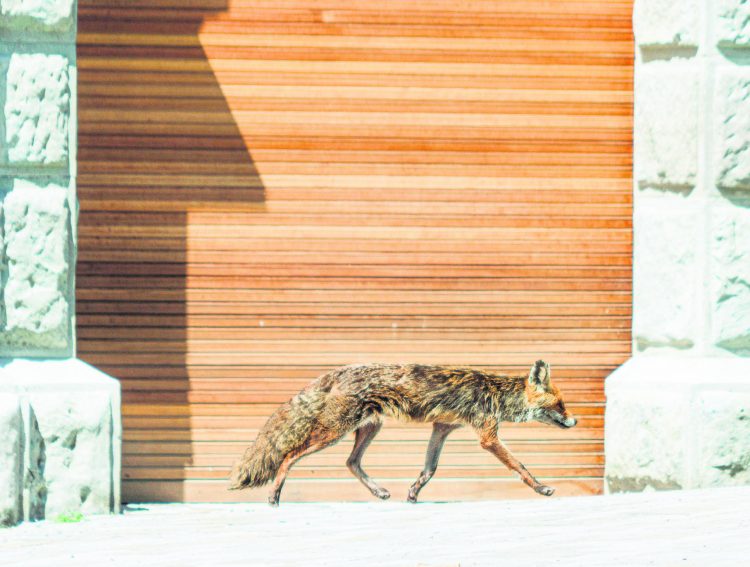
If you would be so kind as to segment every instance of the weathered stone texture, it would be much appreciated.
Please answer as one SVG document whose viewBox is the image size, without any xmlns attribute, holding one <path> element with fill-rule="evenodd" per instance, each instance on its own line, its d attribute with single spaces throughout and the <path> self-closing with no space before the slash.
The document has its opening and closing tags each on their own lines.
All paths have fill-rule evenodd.
<svg viewBox="0 0 750 567">
<path fill-rule="evenodd" d="M 750 0 L 716 0 L 717 6 L 718 22 L 716 27 L 716 31 L 719 44 L 723 46 L 736 47 L 750 47 Z"/>
<path fill-rule="evenodd" d="M 696 334 L 695 315 L 695 304 L 697 300 L 696 282 L 700 280 L 695 256 L 700 223 L 699 213 L 680 210 L 684 197 L 670 194 L 668 201 L 675 209 L 671 211 L 665 210 L 650 211 L 638 206 L 634 219 L 634 269 L 633 281 L 634 291 L 633 336 L 639 350 L 656 347 L 688 348 L 694 344 Z M 662 199 L 667 202 L 667 195 Z"/>
<path fill-rule="evenodd" d="M 654 187 L 668 189 L 683 189 L 695 186 L 698 164 L 698 71 L 689 64 L 681 65 L 660 61 L 650 63 L 639 68 L 636 75 L 635 138 L 634 158 L 636 179 L 640 187 Z"/>
<path fill-rule="evenodd" d="M 5 306 L 5 332 L 0 335 L 0 341 L 25 348 L 65 348 L 69 341 L 69 274 L 68 255 L 70 235 L 66 188 L 52 183 L 43 188 L 29 181 L 16 180 L 13 189 L 5 198 L 3 208 L 7 279 L 3 294 Z"/>
<path fill-rule="evenodd" d="M 8 451 L 24 464 L 19 472 L 18 490 L 15 497 L 23 511 L 23 519 L 54 519 L 60 515 L 80 512 L 84 514 L 99 514 L 119 511 L 121 458 L 120 387 L 118 382 L 77 359 L 17 359 L 0 359 L 0 434 L 3 442 L 0 446 L 0 512 L 4 509 L 5 482 L 2 475 L 6 471 L 4 450 Z M 8 405 L 3 402 L 9 397 L 18 400 L 23 418 L 12 422 L 24 443 L 13 447 L 4 442 L 13 440 L 5 425 Z"/>
<path fill-rule="evenodd" d="M 636 42 L 643 47 L 657 46 L 661 47 L 672 46 L 697 46 L 699 39 L 699 9 L 698 0 L 636 0 L 634 14 L 634 27 Z"/>
<path fill-rule="evenodd" d="M 68 59 L 60 55 L 26 54 L 14 54 L 10 60 L 7 78 L 5 109 L 5 138 L 9 163 L 17 165 L 48 165 L 65 166 L 68 156 L 68 135 L 70 104 L 70 91 L 68 81 Z"/>
<path fill-rule="evenodd" d="M 608 399 L 607 418 L 605 422 L 605 444 L 616 449 L 607 453 L 607 470 L 606 475 L 609 489 L 613 492 L 630 491 L 639 491 L 649 487 L 659 489 L 680 488 L 685 485 L 685 456 L 682 443 L 678 441 L 683 435 L 685 418 L 684 409 L 686 402 L 680 403 L 680 393 L 645 389 L 622 390 Z"/>
<path fill-rule="evenodd" d="M 44 453 L 44 471 L 36 471 L 35 477 L 44 481 L 44 509 L 40 517 L 47 517 L 79 511 L 85 514 L 109 510 L 112 493 L 111 447 L 112 429 L 111 396 L 106 392 L 38 392 L 30 396 L 30 405 L 38 424 L 38 429 Z"/>
<path fill-rule="evenodd" d="M 750 384 L 746 381 L 750 373 L 750 360 L 737 357 L 642 356 L 633 357 L 608 377 L 605 386 L 607 401 L 605 417 L 605 474 L 608 490 L 615 492 L 645 489 L 692 488 L 750 484 Z"/>
<path fill-rule="evenodd" d="M 22 492 L 23 469 L 22 465 L 23 447 L 23 422 L 18 397 L 14 394 L 0 393 L 0 526 L 7 526 L 15 524 L 22 520 Z"/>
<path fill-rule="evenodd" d="M 715 94 L 717 111 L 715 119 L 716 145 L 716 182 L 719 187 L 731 190 L 750 190 L 750 68 L 738 67 L 724 72 L 717 83 Z"/>
<path fill-rule="evenodd" d="M 75 0 L 0 0 L 0 28 L 13 29 L 21 31 L 62 31 L 71 29 L 74 25 L 75 11 Z"/>
<path fill-rule="evenodd" d="M 697 460 L 704 465 L 698 469 L 696 483 L 701 487 L 739 485 L 750 484 L 750 392 L 705 391 L 700 393 L 696 401 L 697 408 L 695 418 L 700 421 L 699 436 L 697 440 Z"/>
<path fill-rule="evenodd" d="M 712 279 L 711 283 L 712 327 L 712 341 L 718 346 L 738 354 L 750 355 L 750 210 L 738 207 L 725 206 L 714 210 L 712 216 L 711 269 Z"/>
</svg>

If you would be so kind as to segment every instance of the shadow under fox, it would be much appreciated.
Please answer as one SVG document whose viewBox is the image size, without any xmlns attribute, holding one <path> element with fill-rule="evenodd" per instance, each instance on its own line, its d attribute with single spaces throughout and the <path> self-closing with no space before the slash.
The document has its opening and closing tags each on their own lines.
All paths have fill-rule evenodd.
<svg viewBox="0 0 750 567">
<path fill-rule="evenodd" d="M 496 436 L 501 421 L 518 422 L 537 421 L 565 428 L 576 426 L 576 420 L 566 409 L 558 389 L 551 383 L 549 365 L 539 359 L 533 366 L 528 376 L 504 376 L 473 369 L 411 364 L 368 364 L 347 366 L 335 369 L 317 378 L 291 400 L 279 407 L 262 428 L 253 444 L 233 470 L 230 489 L 262 486 L 273 480 L 268 502 L 277 506 L 284 482 L 292 465 L 303 457 L 336 443 L 351 431 L 355 431 L 355 444 L 346 466 L 377 498 L 386 499 L 391 495 L 364 472 L 361 465 L 363 454 L 382 426 L 381 416 L 391 416 L 401 420 L 433 423 L 433 431 L 428 446 L 424 469 L 409 490 L 408 500 L 416 503 L 419 492 L 435 473 L 440 453 L 448 434 L 461 426 L 470 426 L 476 430 L 482 447 L 493 454 L 537 493 L 550 497 L 555 489 L 539 483 Z"/>
</svg>

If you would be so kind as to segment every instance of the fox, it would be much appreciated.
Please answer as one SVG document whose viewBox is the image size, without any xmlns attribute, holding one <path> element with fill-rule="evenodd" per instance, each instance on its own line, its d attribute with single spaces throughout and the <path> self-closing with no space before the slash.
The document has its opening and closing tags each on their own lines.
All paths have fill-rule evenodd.
<svg viewBox="0 0 750 567">
<path fill-rule="evenodd" d="M 387 500 L 391 493 L 374 481 L 362 468 L 361 460 L 368 447 L 380 430 L 385 416 L 405 421 L 433 423 L 423 469 L 408 491 L 407 502 L 416 503 L 420 492 L 435 474 L 442 449 L 450 433 L 461 427 L 472 427 L 477 434 L 480 446 L 517 474 L 523 482 L 540 495 L 551 496 L 555 489 L 539 482 L 498 438 L 498 427 L 501 422 L 539 422 L 566 429 L 576 426 L 577 420 L 565 406 L 559 389 L 552 384 L 550 366 L 542 360 L 537 360 L 526 375 L 501 375 L 470 368 L 414 364 L 395 364 L 375 363 L 344 366 L 321 375 L 272 414 L 231 472 L 229 490 L 263 486 L 272 481 L 268 503 L 278 507 L 283 486 L 291 467 L 302 458 L 335 444 L 351 431 L 355 433 L 354 445 L 346 464 L 351 473 L 377 498 Z"/>
</svg>

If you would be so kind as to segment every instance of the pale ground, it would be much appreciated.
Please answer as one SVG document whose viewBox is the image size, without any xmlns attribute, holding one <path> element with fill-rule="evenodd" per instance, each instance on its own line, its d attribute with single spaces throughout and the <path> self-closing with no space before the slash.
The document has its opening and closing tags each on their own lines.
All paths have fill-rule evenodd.
<svg viewBox="0 0 750 567">
<path fill-rule="evenodd" d="M 0 531 L 0 565 L 59 567 L 65 565 L 187 566 L 192 565 L 323 565 L 376 566 L 565 565 L 750 566 L 750 487 L 742 488 L 587 497 L 410 505 L 396 502 L 376 502 L 365 504 L 284 504 L 277 510 L 260 504 L 236 505 L 133 505 L 124 515 L 85 518 L 81 523 L 63 524 L 51 522 L 31 523 Z"/>
</svg>

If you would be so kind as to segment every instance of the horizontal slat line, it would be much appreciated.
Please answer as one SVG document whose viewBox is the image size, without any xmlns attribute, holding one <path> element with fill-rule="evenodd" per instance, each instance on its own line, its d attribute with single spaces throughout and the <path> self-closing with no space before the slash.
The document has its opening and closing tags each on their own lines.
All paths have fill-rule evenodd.
<svg viewBox="0 0 750 567">
<path fill-rule="evenodd" d="M 449 101 L 459 105 L 465 102 L 477 102 L 514 103 L 519 105 L 566 104 L 596 103 L 602 105 L 632 104 L 633 96 L 630 92 L 592 89 L 584 90 L 514 89 L 500 88 L 414 87 L 363 86 L 265 85 L 229 84 L 223 86 L 195 83 L 188 91 L 176 93 L 173 85 L 141 83 L 131 79 L 130 75 L 126 74 L 110 81 L 97 82 L 98 74 L 85 78 L 85 101 L 96 99 L 100 101 L 115 99 L 126 103 L 129 97 L 159 98 L 214 101 L 217 95 L 222 94 L 228 98 L 250 101 L 260 99 L 268 103 L 290 100 L 306 100 L 310 103 L 317 100 L 353 101 L 362 100 L 372 101 L 377 100 L 392 102 L 396 101 L 422 103 L 430 100 L 442 102 Z"/>
<path fill-rule="evenodd" d="M 226 481 L 230 471 L 230 466 L 201 467 L 186 466 L 168 468 L 146 467 L 123 467 L 122 472 L 123 479 L 146 480 L 183 478 L 196 480 L 203 479 L 220 479 Z M 516 474 L 506 469 L 502 469 L 497 466 L 484 468 L 480 466 L 465 467 L 452 471 L 450 466 L 445 467 L 441 466 L 441 477 L 447 479 L 456 477 L 463 478 L 470 475 L 478 479 L 485 478 L 516 478 Z M 550 467 L 536 465 L 538 477 L 590 478 L 603 475 L 604 466 Z M 299 464 L 289 473 L 289 479 L 348 479 L 352 475 L 345 467 L 315 468 Z M 413 476 L 419 467 L 409 466 L 385 469 L 371 466 L 367 469 L 369 474 L 388 480 Z"/>
<path fill-rule="evenodd" d="M 366 118 L 377 113 L 378 123 L 394 122 L 405 114 L 420 113 L 419 120 L 399 122 L 408 125 L 428 121 L 431 125 L 440 124 L 447 126 L 477 126 L 476 121 L 470 118 L 497 116 L 497 120 L 491 120 L 487 125 L 502 129 L 530 125 L 529 115 L 538 117 L 537 125 L 544 126 L 571 127 L 571 121 L 565 117 L 580 117 L 587 128 L 611 128 L 622 127 L 623 119 L 606 117 L 628 117 L 629 105 L 628 101 L 619 103 L 598 102 L 592 97 L 583 97 L 573 102 L 540 101 L 534 102 L 468 100 L 464 101 L 361 98 L 329 98 L 323 99 L 285 98 L 235 97 L 226 98 L 236 115 L 242 117 L 247 125 L 266 124 L 257 114 L 266 114 L 272 122 L 287 123 L 290 118 L 280 114 L 307 112 L 316 123 L 327 124 L 341 123 L 343 113 L 353 114 L 358 122 L 366 124 Z M 140 95 L 144 118 L 154 117 L 167 123 L 229 124 L 223 115 L 226 103 L 216 100 L 216 96 L 201 98 L 183 96 L 176 98 Z M 127 97 L 99 96 L 90 98 L 97 101 L 97 113 L 91 113 L 92 123 L 112 123 L 112 113 L 117 110 L 128 110 Z M 137 115 L 128 113 L 124 118 L 133 123 L 139 123 Z M 188 111 L 195 117 L 189 120 L 181 120 Z M 300 95 L 307 89 L 299 88 Z M 442 116 L 444 120 L 434 120 Z"/>
<path fill-rule="evenodd" d="M 531 153 L 520 153 L 438 152 L 381 151 L 375 149 L 348 151 L 282 149 L 284 150 L 258 150 L 253 153 L 254 158 L 268 163 L 275 162 L 325 162 L 343 164 L 349 163 L 370 164 L 389 163 L 463 165 L 503 166 L 512 163 L 521 166 L 528 165 L 533 166 L 542 163 L 559 166 L 631 165 L 631 158 L 621 152 L 608 154 L 589 154 L 584 152 L 579 154 Z M 84 157 L 93 163 L 108 162 L 119 157 L 131 159 L 135 162 L 160 164 L 165 162 L 191 164 L 193 160 L 213 159 L 217 162 L 240 161 L 248 155 L 241 150 L 223 151 L 144 148 L 133 150 L 126 148 L 97 148 L 85 151 Z"/>
<path fill-rule="evenodd" d="M 527 362 L 535 356 L 527 352 L 518 353 L 512 352 L 490 354 L 478 352 L 453 352 L 440 355 L 432 354 L 428 357 L 417 349 L 395 353 L 351 352 L 316 353 L 276 352 L 267 353 L 263 352 L 242 353 L 220 352 L 210 354 L 193 352 L 185 354 L 154 353 L 89 352 L 85 345 L 81 345 L 79 351 L 86 361 L 96 366 L 107 363 L 151 365 L 156 364 L 189 365 L 242 364 L 273 364 L 282 361 L 292 364 L 317 364 L 333 366 L 339 366 L 355 361 L 376 360 L 380 362 L 398 363 L 407 360 L 417 360 L 446 365 L 474 365 L 478 359 L 491 364 L 506 362 L 516 364 Z M 624 348 L 618 352 L 592 353 L 548 352 L 548 359 L 553 357 L 562 364 L 601 365 L 615 360 L 622 364 L 629 358 L 629 349 Z"/>
<path fill-rule="evenodd" d="M 215 465 L 229 467 L 236 458 L 235 452 L 242 447 L 237 447 L 224 453 L 198 453 L 189 458 L 185 455 L 129 453 L 123 454 L 123 465 L 129 468 L 156 467 L 179 467 L 184 466 L 209 467 Z M 407 452 L 401 447 L 380 443 L 369 447 L 364 464 L 386 470 L 392 465 L 396 468 L 409 467 L 420 467 L 424 461 L 424 448 Z M 528 465 L 550 466 L 546 461 L 553 455 L 558 466 L 602 466 L 604 462 L 604 453 L 594 454 L 585 453 L 561 454 L 517 452 L 516 456 Z M 440 469 L 453 468 L 449 472 L 455 475 L 457 469 L 466 469 L 472 466 L 481 466 L 498 470 L 497 460 L 491 455 L 477 449 L 473 451 L 463 449 L 460 453 L 452 451 L 447 445 L 441 454 Z M 298 467 L 309 469 L 326 469 L 342 467 L 344 461 L 348 455 L 342 452 L 334 453 L 326 451 L 299 463 Z M 351 450 L 351 444 L 348 444 L 347 449 Z"/>
<path fill-rule="evenodd" d="M 84 134 L 94 132 L 114 134 L 119 133 L 143 135 L 214 136 L 233 137 L 251 146 L 251 141 L 260 136 L 315 138 L 323 135 L 341 138 L 374 139 L 392 138 L 400 140 L 405 139 L 420 141 L 447 138 L 458 140 L 476 139 L 506 141 L 515 139 L 522 142 L 533 140 L 562 141 L 575 140 L 586 141 L 594 145 L 612 141 L 625 142 L 632 141 L 632 130 L 624 127 L 577 128 L 572 126 L 566 127 L 541 127 L 534 124 L 487 128 L 479 126 L 465 127 L 458 125 L 445 126 L 413 125 L 409 127 L 381 126 L 377 123 L 358 128 L 356 124 L 344 125 L 340 124 L 276 123 L 272 122 L 244 124 L 242 134 L 238 134 L 237 125 L 221 113 L 212 113 L 214 122 L 205 123 L 197 120 L 187 122 L 175 121 L 179 116 L 169 115 L 170 120 L 156 124 L 148 121 L 140 120 L 136 112 L 130 114 L 127 121 L 117 121 L 111 112 L 109 121 L 94 120 L 91 115 L 85 116 L 85 126 L 80 130 Z M 503 178 L 524 177 L 524 171 L 509 171 Z M 426 171 L 425 177 L 436 175 Z M 353 172 L 345 175 L 355 175 L 362 172 Z M 588 177 L 582 171 L 580 177 Z M 440 177 L 452 177 L 443 173 Z M 273 173 L 279 175 L 287 172 Z"/>
<path fill-rule="evenodd" d="M 608 329 L 597 332 L 578 329 L 556 329 L 552 328 L 527 330 L 517 329 L 464 329 L 453 331 L 441 329 L 403 329 L 396 327 L 377 329 L 347 329 L 344 334 L 340 329 L 319 328 L 307 329 L 297 329 L 294 335 L 296 340 L 306 339 L 336 340 L 344 337 L 348 340 L 396 340 L 423 341 L 446 340 L 461 342 L 479 341 L 522 341 L 526 343 L 542 343 L 548 341 L 578 341 L 583 337 L 595 341 L 629 341 L 629 331 L 625 329 L 619 330 Z M 84 321 L 79 327 L 78 338 L 96 339 L 100 342 L 123 339 L 200 340 L 225 340 L 227 332 L 225 328 L 202 327 L 195 325 L 173 328 L 128 327 L 88 326 Z M 282 327 L 276 328 L 256 325 L 244 327 L 235 326 L 232 334 L 233 340 L 288 340 L 289 330 Z M 102 333 L 102 329 L 107 329 L 107 333 Z"/>
<path fill-rule="evenodd" d="M 258 428 L 249 428 L 242 426 L 228 428 L 224 427 L 192 427 L 184 426 L 180 428 L 160 429 L 154 429 L 153 424 L 146 424 L 149 426 L 142 428 L 128 427 L 124 432 L 124 441 L 171 442 L 241 442 L 247 444 L 251 443 L 257 434 Z M 517 429 L 504 429 L 501 436 L 510 446 L 520 441 L 543 442 L 558 442 L 563 449 L 567 443 L 594 442 L 603 443 L 603 429 L 600 422 L 597 428 L 587 428 L 584 433 L 579 433 L 572 435 L 560 436 L 559 434 L 540 431 L 528 431 Z M 395 443 L 405 442 L 405 432 L 395 430 L 393 439 Z M 413 437 L 413 441 L 425 442 L 430 434 L 425 433 Z M 386 434 L 385 428 L 378 438 Z M 474 437 L 473 444 L 477 443 Z"/>
<path fill-rule="evenodd" d="M 627 150 L 628 143 L 619 141 L 603 141 L 594 145 L 587 141 L 536 141 L 518 142 L 495 140 L 455 140 L 445 139 L 415 140 L 386 138 L 378 139 L 324 137 L 255 138 L 253 155 L 280 155 L 281 150 L 296 153 L 298 158 L 313 156 L 319 149 L 327 155 L 357 158 L 361 160 L 372 151 L 379 157 L 393 158 L 403 151 L 411 161 L 424 153 L 429 159 L 458 162 L 465 160 L 481 164 L 493 159 L 536 159 L 561 155 L 574 159 L 590 154 L 600 159 L 604 157 L 613 158 Z M 114 133 L 96 131 L 82 134 L 79 138 L 85 159 L 98 159 L 105 151 L 111 156 L 112 148 L 130 148 L 149 149 L 175 159 L 193 155 L 201 155 L 218 158 L 237 157 L 248 152 L 241 143 L 231 138 L 214 136 L 186 137 L 164 135 L 121 135 Z M 608 193 L 619 188 L 586 184 L 596 180 L 581 180 L 582 185 L 567 187 L 557 187 L 554 179 L 546 178 L 537 182 L 534 190 L 558 191 L 563 194 Z M 453 187 L 451 192 L 446 189 L 439 195 L 452 196 L 477 188 L 467 187 Z M 265 189 L 293 189 L 295 185 L 273 184 Z M 372 186 L 372 190 L 384 190 L 393 187 L 393 181 L 389 179 L 387 187 Z M 318 185 L 316 189 L 323 191 L 337 186 Z M 508 189 L 488 187 L 484 190 L 499 192 Z M 355 186 L 341 187 L 341 181 L 337 180 L 340 189 L 359 189 Z M 400 189 L 415 190 L 413 186 L 405 184 Z M 131 181 L 128 186 L 138 187 L 139 183 Z M 198 147 L 200 151 L 190 152 Z"/>
<path fill-rule="evenodd" d="M 86 327 L 98 327 L 105 329 L 138 327 L 169 329 L 182 329 L 188 326 L 198 328 L 220 329 L 223 333 L 231 329 L 233 336 L 238 328 L 256 327 L 281 329 L 288 334 L 291 328 L 298 332 L 308 329 L 328 329 L 336 332 L 358 330 L 364 331 L 402 329 L 421 331 L 441 330 L 448 327 L 458 332 L 479 328 L 494 331 L 517 332 L 520 336 L 546 329 L 568 330 L 577 329 L 593 333 L 600 330 L 617 329 L 626 330 L 630 329 L 629 318 L 622 316 L 611 316 L 595 317 L 587 315 L 579 318 L 568 316 L 557 318 L 534 316 L 484 317 L 443 317 L 433 316 L 419 317 L 399 316 L 369 317 L 344 316 L 334 317 L 320 316 L 315 318 L 266 316 L 240 315 L 229 318 L 218 315 L 185 315 L 133 314 L 96 314 L 80 313 L 77 321 L 84 334 Z"/>
<path fill-rule="evenodd" d="M 632 69 L 625 65 L 574 65 L 517 64 L 473 63 L 378 62 L 267 60 L 212 59 L 210 63 L 204 59 L 160 59 L 155 53 L 154 57 L 83 57 L 77 62 L 84 72 L 89 70 L 152 72 L 213 72 L 217 74 L 224 72 L 285 72 L 363 74 L 400 74 L 423 75 L 439 74 L 446 75 L 486 75 L 498 77 L 507 75 L 537 77 L 582 77 L 627 79 L 632 77 Z"/>
<path fill-rule="evenodd" d="M 125 479 L 123 483 L 123 501 L 128 502 L 168 502 L 175 501 L 198 502 L 267 502 L 267 492 L 262 489 L 247 491 L 226 491 L 226 480 L 149 481 Z M 442 479 L 439 474 L 420 494 L 420 501 L 440 501 L 530 498 L 534 494 L 517 479 L 474 479 L 470 477 L 462 479 Z M 372 501 L 372 495 L 356 480 L 315 480 L 293 479 L 285 487 L 284 497 L 286 502 L 355 501 Z M 576 496 L 602 494 L 603 490 L 602 477 L 572 479 L 555 479 L 556 496 Z M 395 500 L 405 500 L 408 488 L 414 479 L 410 478 L 399 481 L 391 481 L 388 485 Z"/>
<path fill-rule="evenodd" d="M 226 85 L 241 85 L 251 82 L 257 85 L 277 87 L 289 86 L 300 87 L 332 86 L 339 87 L 361 87 L 372 88 L 379 87 L 456 88 L 506 90 L 518 89 L 527 90 L 545 89 L 553 93 L 584 91 L 599 91 L 615 93 L 619 96 L 632 99 L 632 77 L 542 77 L 515 75 L 497 76 L 472 74 L 443 76 L 439 74 L 429 74 L 413 75 L 408 73 L 383 75 L 377 73 L 349 75 L 337 73 L 314 73 L 279 71 L 267 71 L 260 75 L 251 71 L 226 71 L 214 73 L 208 70 L 159 72 L 124 70 L 111 71 L 104 69 L 80 69 L 79 82 L 84 88 L 84 96 L 93 85 L 111 85 L 130 84 L 147 86 L 154 85 L 163 85 L 165 76 L 175 86 L 213 89 L 217 94 L 223 92 L 216 84 L 217 80 Z M 179 91 L 174 96 L 183 96 L 185 92 Z"/>
<path fill-rule="evenodd" d="M 257 224 L 245 224 L 255 219 L 255 215 L 225 213 L 220 215 L 210 212 L 196 212 L 165 214 L 145 214 L 141 212 L 109 212 L 105 213 L 92 213 L 83 218 L 80 226 L 83 234 L 95 231 L 104 234 L 132 234 L 136 236 L 206 237 L 221 238 L 266 238 L 271 242 L 282 239 L 357 239 L 395 241 L 476 241 L 488 245 L 499 241 L 504 242 L 529 241 L 547 245 L 551 242 L 631 242 L 630 229 L 607 231 L 588 226 L 551 230 L 537 225 L 522 227 L 472 226 L 431 227 L 389 226 L 385 225 L 393 216 L 384 217 L 382 226 L 335 226 L 322 224 L 309 226 L 297 225 Z M 543 217 L 532 217 L 532 222 Z"/>
<path fill-rule="evenodd" d="M 354 294 L 336 290 L 250 289 L 216 290 L 195 287 L 180 292 L 169 290 L 161 290 L 95 289 L 81 290 L 77 297 L 94 301 L 104 296 L 113 300 L 168 301 L 173 300 L 191 302 L 209 301 L 230 302 L 237 301 L 279 303 L 327 303 L 331 301 L 345 301 L 352 304 L 371 303 L 466 303 L 499 302 L 508 304 L 517 303 L 578 303 L 585 305 L 601 303 L 614 304 L 630 303 L 632 299 L 630 292 L 572 291 L 483 291 L 357 290 Z"/>
<path fill-rule="evenodd" d="M 560 353 L 575 347 L 578 354 L 613 353 L 629 354 L 630 344 L 625 341 L 586 341 L 584 346 L 574 347 L 577 341 L 532 341 L 516 344 L 469 341 L 419 341 L 407 342 L 396 339 L 389 341 L 349 341 L 337 340 L 317 341 L 308 339 L 304 341 L 232 340 L 215 340 L 185 339 L 172 341 L 162 340 L 141 341 L 121 339 L 115 346 L 109 341 L 88 341 L 85 348 L 86 353 L 136 350 L 139 354 L 160 353 L 191 353 L 198 356 L 216 353 L 232 356 L 252 350 L 258 353 L 296 353 L 313 352 L 317 354 L 336 353 L 350 353 L 353 358 L 365 352 L 376 359 L 384 353 L 391 358 L 401 353 L 415 354 L 422 357 L 435 355 L 470 354 L 477 356 L 483 353 L 496 353 L 500 347 L 504 353 L 528 353 L 531 358 L 537 352 Z"/>
<path fill-rule="evenodd" d="M 307 36 L 276 34 L 272 36 L 248 34 L 224 34 L 215 32 L 201 33 L 199 37 L 193 35 L 141 34 L 122 34 L 114 35 L 110 34 L 78 34 L 77 41 L 79 47 L 88 46 L 102 47 L 120 46 L 126 49 L 140 46 L 189 47 L 294 47 L 310 48 L 319 47 L 338 48 L 350 50 L 369 49 L 377 50 L 422 49 L 452 52 L 474 51 L 529 52 L 539 51 L 576 52 L 605 51 L 630 55 L 632 51 L 632 41 L 600 41 L 584 39 L 571 40 L 526 38 L 522 40 L 502 38 L 485 38 L 481 39 L 461 38 L 399 37 L 380 38 L 376 36 L 336 35 Z"/>
<path fill-rule="evenodd" d="M 308 48 L 267 46 L 261 47 L 230 47 L 206 45 L 193 48 L 180 47 L 176 48 L 160 46 L 131 47 L 126 50 L 117 46 L 113 47 L 106 46 L 79 47 L 79 52 L 83 57 L 95 53 L 98 57 L 137 58 L 148 58 L 159 54 L 163 61 L 178 60 L 186 62 L 200 62 L 207 56 L 214 60 L 243 62 L 249 60 L 262 62 L 273 61 L 308 61 L 314 64 L 323 62 L 382 63 L 398 63 L 463 65 L 482 64 L 490 57 L 496 65 L 520 65 L 546 62 L 557 65 L 596 66 L 622 66 L 632 60 L 632 55 L 621 52 L 583 52 L 576 50 L 566 52 L 544 51 L 527 52 L 507 51 L 449 51 L 421 49 L 351 49 L 318 47 L 312 46 Z"/>
<path fill-rule="evenodd" d="M 233 239 L 224 237 L 204 238 L 195 237 L 183 238 L 166 237 L 154 238 L 118 234 L 116 237 L 102 236 L 86 236 L 85 232 L 79 236 L 78 242 L 81 247 L 97 246 L 106 250 L 127 249 L 135 247 L 146 248 L 150 250 L 183 250 L 186 246 L 195 251 L 248 251 L 289 252 L 298 250 L 303 243 L 308 252 L 336 251 L 350 253 L 374 252 L 408 254 L 424 253 L 443 254 L 450 253 L 470 255 L 484 253 L 506 254 L 537 251 L 540 247 L 539 241 L 527 240 L 513 240 L 501 242 L 471 242 L 465 243 L 458 240 L 394 240 L 354 239 L 343 241 L 332 239 L 304 239 L 304 243 L 299 239 L 277 239 L 273 241 L 241 237 Z M 574 252 L 600 254 L 601 242 L 580 241 L 572 240 L 550 244 L 549 254 Z M 611 242 L 608 248 L 609 255 L 628 254 L 632 253 L 632 244 L 625 242 Z"/>
<path fill-rule="evenodd" d="M 197 392 L 182 390 L 161 390 L 162 383 L 154 381 L 142 381 L 140 385 L 136 388 L 124 383 L 123 402 L 127 404 L 134 403 L 177 403 L 188 402 L 192 404 L 225 403 L 274 403 L 281 404 L 289 400 L 300 390 L 289 387 L 286 391 L 268 392 L 262 383 L 260 386 L 242 388 L 239 394 L 239 387 L 235 384 L 231 384 L 231 389 L 225 392 L 218 391 L 211 393 Z M 586 399 L 586 403 L 593 403 L 604 404 L 604 398 L 601 393 L 593 392 L 572 392 L 566 387 L 566 398 L 569 402 L 568 407 L 580 418 L 576 403 Z M 194 386 L 191 381 L 190 387 Z M 214 387 L 219 388 L 220 384 Z"/>
<path fill-rule="evenodd" d="M 79 299 L 80 313 L 150 313 L 210 315 L 224 314 L 229 315 L 318 315 L 328 317 L 335 315 L 390 315 L 411 316 L 418 315 L 441 316 L 482 316 L 493 315 L 516 316 L 588 315 L 612 317 L 617 316 L 631 316 L 630 304 L 577 304 L 573 305 L 561 304 L 544 304 L 538 305 L 521 303 L 507 304 L 438 303 L 427 306 L 420 304 L 385 304 L 357 303 L 343 304 L 339 302 L 329 303 L 281 303 L 270 305 L 265 302 L 255 302 L 203 301 L 187 302 L 180 300 L 169 302 L 158 301 L 144 302 L 134 300 L 125 302 L 99 301 Z"/>
<path fill-rule="evenodd" d="M 255 13 L 256 10 L 304 10 L 316 13 L 320 10 L 340 10 L 373 12 L 372 4 L 366 0 L 255 0 L 250 4 L 242 0 L 129 0 L 125 2 L 118 0 L 112 0 L 106 3 L 107 9 L 118 9 L 124 5 L 128 7 L 145 7 L 174 10 L 181 13 L 186 9 L 199 9 L 201 14 L 226 12 L 230 14 Z M 625 14 L 632 3 L 626 0 L 612 0 L 604 6 L 594 0 L 577 0 L 558 4 L 537 0 L 524 1 L 520 0 L 496 0 L 484 3 L 472 4 L 469 10 L 456 9 L 461 5 L 447 3 L 443 0 L 426 0 L 419 4 L 411 5 L 409 11 L 422 14 L 436 11 L 442 13 L 466 12 L 470 13 L 501 12 L 505 10 L 513 14 L 526 13 L 536 13 L 545 9 L 555 13 L 601 13 L 611 15 L 621 12 Z M 399 0 L 384 0 L 378 6 L 378 10 L 393 9 L 397 12 L 403 11 L 403 3 Z M 94 0 L 81 0 L 81 8 L 90 8 L 104 9 L 105 5 Z"/>
<path fill-rule="evenodd" d="M 121 365 L 111 362 L 101 366 L 105 371 L 120 375 L 124 381 L 135 378 L 151 377 L 178 380 L 184 384 L 195 379 L 197 384 L 204 380 L 229 380 L 238 385 L 248 379 L 265 381 L 269 385 L 281 383 L 299 391 L 315 378 L 329 371 L 331 367 L 324 365 L 308 365 L 280 364 L 276 363 L 268 365 L 232 365 L 224 364 L 196 366 L 159 364 L 147 367 L 143 366 Z M 616 361 L 610 365 L 591 365 L 587 366 L 555 364 L 555 379 L 568 389 L 579 390 L 595 388 L 603 392 L 603 384 L 600 377 L 602 373 L 612 372 L 617 366 Z M 474 365 L 475 368 L 480 368 L 503 375 L 524 373 L 528 364 L 511 365 L 506 362 L 501 365 Z M 276 387 L 269 386 L 272 390 Z"/>
</svg>

